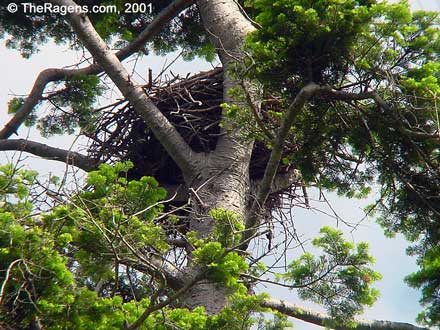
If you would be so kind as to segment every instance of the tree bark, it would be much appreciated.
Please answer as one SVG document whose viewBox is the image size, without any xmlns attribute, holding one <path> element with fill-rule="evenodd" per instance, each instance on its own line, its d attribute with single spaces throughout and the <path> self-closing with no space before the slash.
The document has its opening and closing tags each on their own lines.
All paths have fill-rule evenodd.
<svg viewBox="0 0 440 330">
<path fill-rule="evenodd" d="M 199 167 L 196 180 L 188 185 L 192 194 L 197 215 L 191 219 L 190 229 L 198 232 L 201 237 L 206 237 L 213 229 L 213 221 L 208 215 L 209 210 L 221 208 L 233 212 L 244 220 L 247 216 L 250 191 L 249 166 L 254 140 L 244 140 L 241 130 L 233 125 L 223 115 L 223 128 L 215 150 L 205 158 Z M 197 2 L 205 29 L 216 48 L 224 68 L 223 91 L 223 101 L 227 103 L 235 103 L 228 93 L 229 89 L 238 85 L 228 74 L 229 64 L 240 58 L 242 53 L 241 49 L 246 34 L 254 30 L 253 26 L 244 17 L 236 1 L 228 0 L 201 0 Z M 210 315 L 218 313 L 226 304 L 226 289 L 208 281 L 201 281 L 189 290 L 185 298 L 185 305 L 191 308 L 203 306 Z"/>
<path fill-rule="evenodd" d="M 20 151 L 27 152 L 46 159 L 51 160 L 60 161 L 86 171 L 96 170 L 99 164 L 98 161 L 92 158 L 73 151 L 53 147 L 37 142 L 24 139 L 8 139 L 4 140 L 0 139 L 0 151 Z"/>
</svg>

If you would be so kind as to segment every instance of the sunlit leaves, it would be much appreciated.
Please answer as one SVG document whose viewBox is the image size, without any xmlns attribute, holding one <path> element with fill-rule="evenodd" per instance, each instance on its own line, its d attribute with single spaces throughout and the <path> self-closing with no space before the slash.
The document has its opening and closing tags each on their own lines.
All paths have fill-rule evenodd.
<svg viewBox="0 0 440 330">
<path fill-rule="evenodd" d="M 0 276 L 3 283 L 2 303 L 8 313 L 2 315 L 24 324 L 29 323 L 36 314 L 45 325 L 46 329 L 72 328 L 77 329 L 120 329 L 127 317 L 127 313 L 120 297 L 98 297 L 95 292 L 89 290 L 88 286 L 98 282 L 112 280 L 115 274 L 114 263 L 115 252 L 119 257 L 132 255 L 131 252 L 148 246 L 157 251 L 163 251 L 168 247 L 163 238 L 163 230 L 152 222 L 160 211 L 159 200 L 165 196 L 165 191 L 159 187 L 154 179 L 149 178 L 128 182 L 121 174 L 132 166 L 128 163 L 113 166 L 103 165 L 99 170 L 91 174 L 88 183 L 90 188 L 86 191 L 80 191 L 72 196 L 68 204 L 56 206 L 38 221 L 34 221 L 31 215 L 32 205 L 26 201 L 36 173 L 18 169 L 11 165 L 0 166 L 0 197 L 3 205 L 0 211 Z M 144 303 L 131 302 L 138 307 Z"/>
<path fill-rule="evenodd" d="M 224 247 L 232 247 L 236 246 L 239 242 L 241 237 L 241 233 L 244 229 L 244 224 L 242 219 L 236 214 L 230 211 L 222 209 L 215 209 L 210 212 L 210 216 L 214 219 L 215 223 L 214 234 L 216 241 L 220 242 Z"/>
<path fill-rule="evenodd" d="M 252 60 L 252 64 L 249 71 L 268 85 L 276 89 L 287 85 L 289 79 L 296 79 L 299 74 L 299 81 L 313 81 L 317 83 L 327 83 L 332 82 L 345 73 L 349 53 L 355 43 L 356 36 L 366 28 L 371 16 L 369 10 L 373 2 L 363 1 L 340 1 L 336 0 L 318 1 L 276 1 L 257 0 L 246 2 L 248 6 L 253 8 L 257 14 L 255 19 L 260 28 L 248 37 L 247 42 Z"/>
<path fill-rule="evenodd" d="M 425 255 L 418 262 L 419 270 L 406 278 L 406 282 L 413 287 L 422 289 L 422 295 L 421 304 L 427 308 L 419 314 L 418 319 L 421 323 L 432 326 L 440 323 L 440 280 L 439 276 L 440 272 L 440 246 L 435 246 L 425 253 Z"/>
<path fill-rule="evenodd" d="M 99 114 L 93 111 L 93 107 L 99 96 L 103 93 L 104 89 L 98 77 L 94 75 L 78 75 L 65 82 L 60 91 L 56 92 L 48 98 L 53 106 L 48 114 L 38 120 L 38 128 L 44 136 L 48 136 L 56 134 L 72 134 L 77 127 L 81 128 L 85 133 L 89 133 L 95 131 L 95 124 Z M 65 111 L 58 111 L 63 108 Z"/>
<path fill-rule="evenodd" d="M 324 304 L 337 324 L 353 325 L 353 316 L 362 311 L 364 306 L 371 306 L 378 297 L 378 290 L 371 288 L 371 284 L 381 278 L 380 274 L 368 267 L 375 261 L 368 253 L 368 247 L 366 243 L 355 245 L 344 240 L 341 231 L 325 227 L 320 230 L 321 236 L 313 240 L 313 245 L 325 253 L 318 258 L 307 252 L 299 258 L 291 262 L 286 273 L 278 275 L 280 280 L 298 289 L 300 297 L 317 303 Z"/>
</svg>

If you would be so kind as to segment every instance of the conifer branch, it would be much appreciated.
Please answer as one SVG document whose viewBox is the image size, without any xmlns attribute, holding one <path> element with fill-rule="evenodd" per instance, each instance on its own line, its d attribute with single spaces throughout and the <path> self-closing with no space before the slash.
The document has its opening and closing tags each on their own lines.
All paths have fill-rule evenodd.
<svg viewBox="0 0 440 330">
<path fill-rule="evenodd" d="M 112 80 L 124 96 L 133 106 L 136 112 L 140 115 L 169 154 L 181 169 L 185 177 L 191 177 L 195 172 L 197 156 L 192 150 L 175 128 L 153 103 L 149 99 L 141 87 L 132 81 L 129 74 L 118 58 L 109 48 L 96 31 L 92 24 L 85 13 L 75 13 L 67 14 L 66 18 L 73 29 L 79 38 L 98 64 L 102 67 L 105 72 Z M 73 0 L 53 0 L 52 3 L 63 6 L 78 6 Z"/>
</svg>

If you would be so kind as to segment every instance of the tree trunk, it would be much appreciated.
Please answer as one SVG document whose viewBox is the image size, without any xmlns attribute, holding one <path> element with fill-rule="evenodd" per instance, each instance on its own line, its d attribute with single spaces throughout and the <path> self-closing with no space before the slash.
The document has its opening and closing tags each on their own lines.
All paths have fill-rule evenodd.
<svg viewBox="0 0 440 330">
<path fill-rule="evenodd" d="M 244 220 L 246 216 L 247 206 L 247 196 L 249 196 L 249 173 L 248 166 L 252 149 L 252 142 L 247 142 L 241 143 L 231 140 L 230 143 L 235 143 L 234 153 L 230 153 L 229 155 L 216 152 L 210 155 L 205 168 L 202 168 L 197 180 L 196 184 L 192 186 L 192 198 L 194 201 L 194 214 L 191 218 L 190 223 L 190 230 L 197 231 L 200 237 L 205 237 L 210 234 L 213 229 L 213 220 L 209 215 L 209 210 L 221 208 L 225 210 L 232 211 Z M 225 288 L 220 286 L 207 280 L 203 280 L 192 287 L 185 296 L 184 301 L 184 305 L 190 308 L 194 308 L 198 306 L 203 306 L 209 314 L 213 315 L 219 312 L 226 304 L 226 293 Z M 195 273 L 190 264 L 188 273 Z"/>
<path fill-rule="evenodd" d="M 247 216 L 250 181 L 249 176 L 249 166 L 254 140 L 244 140 L 241 130 L 224 120 L 224 125 L 218 142 L 215 151 L 205 157 L 203 162 L 198 165 L 199 170 L 194 181 L 187 184 L 191 189 L 196 215 L 190 220 L 190 230 L 197 231 L 200 237 L 206 237 L 213 230 L 213 221 L 208 214 L 210 210 L 221 208 L 235 213 L 244 220 Z M 244 18 L 236 2 L 231 0 L 221 1 L 201 0 L 197 2 L 205 28 L 218 52 L 224 68 L 223 99 L 226 103 L 234 103 L 228 93 L 229 88 L 236 86 L 236 82 L 228 75 L 229 63 L 241 57 L 241 48 L 246 34 L 254 30 L 253 26 Z M 210 315 L 217 313 L 226 305 L 226 289 L 206 280 L 199 283 L 189 290 L 184 299 L 184 304 L 191 308 L 203 306 Z"/>
</svg>

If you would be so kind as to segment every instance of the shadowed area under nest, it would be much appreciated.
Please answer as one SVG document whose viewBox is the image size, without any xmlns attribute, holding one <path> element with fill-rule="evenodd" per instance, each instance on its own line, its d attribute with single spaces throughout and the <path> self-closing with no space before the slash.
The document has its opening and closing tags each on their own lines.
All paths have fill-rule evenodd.
<svg viewBox="0 0 440 330">
<path fill-rule="evenodd" d="M 194 151 L 199 152 L 209 152 L 215 149 L 220 132 L 221 109 L 220 105 L 223 101 L 223 68 L 216 68 L 187 78 L 175 77 L 165 83 L 149 85 L 143 87 L 151 100 L 176 128 Z M 134 167 L 128 175 L 133 179 L 146 175 L 153 176 L 162 184 L 180 184 L 184 182 L 181 171 L 130 104 L 121 101 L 105 112 L 100 121 L 95 135 L 89 136 L 93 141 L 89 151 L 93 156 L 103 161 L 116 160 L 130 160 L 134 163 Z M 251 179 L 257 179 L 262 178 L 270 153 L 268 149 L 261 143 L 257 142 L 254 147 L 250 168 Z M 262 112 L 268 107 L 273 107 L 273 102 L 267 102 Z M 286 172 L 286 167 L 280 167 L 278 172 Z"/>
</svg>

